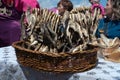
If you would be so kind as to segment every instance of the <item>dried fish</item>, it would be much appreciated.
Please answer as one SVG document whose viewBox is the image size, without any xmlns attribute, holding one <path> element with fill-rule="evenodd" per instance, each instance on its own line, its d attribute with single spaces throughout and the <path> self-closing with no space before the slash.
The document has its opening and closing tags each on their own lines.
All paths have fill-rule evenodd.
<svg viewBox="0 0 120 80">
<path fill-rule="evenodd" d="M 57 52 L 69 52 L 82 51 L 87 49 L 88 45 L 88 44 L 92 43 L 93 36 L 94 32 L 94 27 L 96 28 L 97 25 L 98 15 L 99 12 L 96 11 L 93 17 L 92 12 L 91 14 L 90 9 L 85 7 L 79 7 L 81 8 L 76 8 L 71 11 L 72 12 L 65 11 L 64 15 L 62 16 L 56 14 L 52 12 L 47 9 L 36 9 L 38 8 L 33 9 L 32 14 L 29 9 L 25 12 L 25 16 L 28 23 L 27 28 L 25 24 L 23 24 L 23 19 L 21 19 L 23 28 L 22 29 L 23 34 L 22 35 L 22 40 L 26 35 L 26 40 L 24 41 L 27 41 L 31 44 L 27 44 L 28 47 L 26 48 L 32 49 L 30 48 L 34 46 L 34 50 L 36 51 L 47 52 L 52 52 L 50 53 Z M 115 42 L 118 40 L 116 39 L 114 42 Z"/>
</svg>

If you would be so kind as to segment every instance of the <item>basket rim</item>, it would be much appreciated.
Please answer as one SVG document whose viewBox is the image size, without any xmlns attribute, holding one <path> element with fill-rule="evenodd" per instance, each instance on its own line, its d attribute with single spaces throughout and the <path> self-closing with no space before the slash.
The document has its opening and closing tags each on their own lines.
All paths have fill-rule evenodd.
<svg viewBox="0 0 120 80">
<path fill-rule="evenodd" d="M 35 51 L 21 47 L 22 46 L 17 46 L 17 44 L 25 42 L 23 41 L 15 41 L 14 43 L 13 41 L 12 47 L 14 47 L 16 49 L 23 50 L 21 51 L 26 51 L 31 53 L 38 54 L 36 55 L 40 54 L 53 57 L 59 57 L 63 56 L 61 57 L 71 56 L 75 54 L 81 53 L 79 54 L 89 53 L 89 54 L 94 52 L 97 51 L 98 47 L 97 49 L 96 47 L 90 50 L 83 51 L 79 51 L 72 53 L 68 53 L 60 52 L 59 54 L 57 53 L 58 54 L 54 53 L 54 54 L 50 52 L 45 52 Z M 97 53 L 96 52 L 96 54 L 97 54 Z"/>
</svg>

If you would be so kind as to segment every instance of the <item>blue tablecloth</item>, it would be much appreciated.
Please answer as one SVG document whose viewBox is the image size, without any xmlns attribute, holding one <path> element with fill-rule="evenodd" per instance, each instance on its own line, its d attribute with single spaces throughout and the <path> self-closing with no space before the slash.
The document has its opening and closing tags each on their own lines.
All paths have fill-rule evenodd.
<svg viewBox="0 0 120 80">
<path fill-rule="evenodd" d="M 4 47 L 0 48 L 0 80 L 120 80 L 120 63 L 116 63 L 108 61 L 106 61 L 102 58 L 98 57 L 98 65 L 94 68 L 88 71 L 84 72 L 71 74 L 72 73 L 61 73 L 61 74 L 49 72 L 39 71 L 37 71 L 33 69 L 25 67 L 20 67 L 19 63 L 17 61 L 16 55 L 13 47 L 11 46 L 7 46 L 9 47 Z"/>
<path fill-rule="evenodd" d="M 27 80 L 23 73 L 23 72 L 20 67 L 17 61 L 16 54 L 15 56 L 15 51 L 13 47 L 9 46 L 10 47 L 4 47 L 0 48 L 0 80 Z"/>
<path fill-rule="evenodd" d="M 116 63 L 108 61 L 106 61 L 102 58 L 99 58 L 98 65 L 94 68 L 90 70 L 85 72 L 79 73 L 74 74 L 69 80 L 74 80 L 76 79 L 74 78 L 79 78 L 75 80 L 119 80 L 120 80 L 120 63 Z"/>
</svg>

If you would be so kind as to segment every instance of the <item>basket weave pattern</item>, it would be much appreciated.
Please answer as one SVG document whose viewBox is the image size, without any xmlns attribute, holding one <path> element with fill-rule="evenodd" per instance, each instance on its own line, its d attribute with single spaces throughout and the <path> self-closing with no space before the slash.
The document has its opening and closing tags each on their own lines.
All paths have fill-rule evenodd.
<svg viewBox="0 0 120 80">
<path fill-rule="evenodd" d="M 26 49 L 22 47 L 21 48 L 22 43 L 25 43 L 22 41 L 18 41 L 13 43 L 13 46 L 15 49 L 18 61 L 21 65 L 33 68 L 39 70 L 51 71 L 56 72 L 80 72 L 85 71 L 94 67 L 95 65 L 96 67 L 97 59 L 97 50 L 98 49 L 94 48 L 93 49 L 81 52 L 71 53 L 72 54 L 66 53 L 60 53 L 56 55 L 54 55 L 51 53 L 44 53 L 40 52 L 27 49 Z"/>
</svg>

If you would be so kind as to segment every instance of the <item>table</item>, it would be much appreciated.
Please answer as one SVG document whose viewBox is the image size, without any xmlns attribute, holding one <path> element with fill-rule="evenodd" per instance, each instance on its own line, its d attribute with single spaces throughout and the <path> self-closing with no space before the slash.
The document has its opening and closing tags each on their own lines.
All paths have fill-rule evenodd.
<svg viewBox="0 0 120 80">
<path fill-rule="evenodd" d="M 7 46 L 9 47 L 4 47 L 0 48 L 0 80 L 120 80 L 120 63 L 116 63 L 108 61 L 105 61 L 103 58 L 99 57 L 98 58 L 98 64 L 95 68 L 85 72 L 77 73 L 61 73 L 61 74 L 49 72 L 39 71 L 37 71 L 33 69 L 26 67 L 21 66 L 17 61 L 16 55 L 13 47 L 11 46 Z"/>
<path fill-rule="evenodd" d="M 0 48 L 0 80 L 27 80 L 23 73 L 23 72 L 20 67 L 17 61 L 17 58 L 16 57 L 14 48 L 11 46 L 7 46 L 9 47 L 4 47 Z"/>
</svg>

